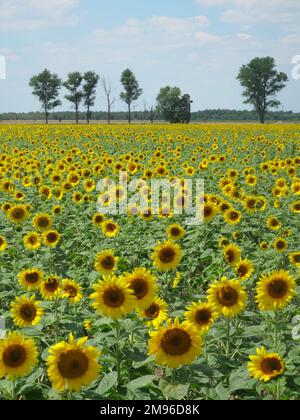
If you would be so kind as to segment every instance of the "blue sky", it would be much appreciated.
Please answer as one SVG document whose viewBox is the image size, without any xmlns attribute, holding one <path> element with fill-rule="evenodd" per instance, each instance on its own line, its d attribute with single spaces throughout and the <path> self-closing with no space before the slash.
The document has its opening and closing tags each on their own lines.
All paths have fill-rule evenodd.
<svg viewBox="0 0 300 420">
<path fill-rule="evenodd" d="M 149 107 L 155 104 L 155 98 L 161 85 L 176 85 L 192 96 L 194 110 L 210 108 L 247 108 L 243 103 L 240 87 L 236 77 L 240 66 L 256 56 L 274 55 L 279 69 L 288 73 L 290 80 L 288 86 L 280 95 L 284 110 L 300 111 L 300 80 L 292 80 L 292 57 L 300 54 L 300 0 L 100 0 L 0 0 L 0 55 L 5 56 L 7 64 L 7 80 L 0 80 L 0 112 L 40 110 L 40 105 L 32 95 L 28 83 L 29 78 L 46 67 L 65 78 L 69 71 L 95 70 L 102 76 L 109 76 L 115 89 L 116 102 L 115 110 L 126 109 L 119 99 L 121 88 L 119 81 L 122 70 L 128 67 L 134 71 L 144 90 L 144 96 L 135 104 L 135 109 L 143 109 L 145 103 Z M 95 110 L 105 109 L 103 94 L 99 85 Z M 70 104 L 64 99 L 62 109 L 71 110 Z M 61 97 L 66 93 L 62 90 Z"/>
</svg>

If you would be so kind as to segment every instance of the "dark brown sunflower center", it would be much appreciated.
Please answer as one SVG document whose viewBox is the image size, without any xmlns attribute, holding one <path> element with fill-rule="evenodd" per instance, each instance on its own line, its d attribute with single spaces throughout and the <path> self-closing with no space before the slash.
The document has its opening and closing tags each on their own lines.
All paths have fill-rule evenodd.
<svg viewBox="0 0 300 420">
<path fill-rule="evenodd" d="M 185 331 L 181 329 L 177 328 L 176 329 L 168 330 L 163 336 L 161 340 L 161 346 L 164 352 L 169 355 L 174 356 L 179 356 L 184 354 L 188 352 L 192 346 L 192 342 L 189 334 Z"/>
<path fill-rule="evenodd" d="M 204 217 L 208 217 L 212 215 L 213 212 L 212 207 L 208 206 L 205 206 L 204 209 Z"/>
<path fill-rule="evenodd" d="M 300 263 L 300 253 L 298 254 L 293 255 L 293 257 L 292 258 L 295 263 Z"/>
<path fill-rule="evenodd" d="M 0 247 L 4 244 L 4 240 L 0 237 Z"/>
<path fill-rule="evenodd" d="M 278 358 L 274 357 L 270 358 L 264 358 L 261 363 L 261 368 L 264 374 L 272 374 L 275 372 L 280 372 L 282 368 L 282 364 L 280 360 Z"/>
<path fill-rule="evenodd" d="M 82 377 L 86 372 L 89 366 L 89 361 L 86 355 L 82 351 L 78 350 L 70 350 L 60 355 L 60 357 L 57 366 L 60 373 L 64 378 L 69 379 L 74 379 Z"/>
<path fill-rule="evenodd" d="M 35 319 L 37 312 L 36 307 L 32 304 L 28 303 L 21 306 L 20 311 L 20 315 L 23 320 L 27 322 L 31 322 Z"/>
<path fill-rule="evenodd" d="M 238 266 L 237 271 L 238 275 L 241 277 L 243 277 L 248 274 L 248 267 L 246 265 L 242 264 Z"/>
<path fill-rule="evenodd" d="M 108 223 L 106 226 L 106 230 L 109 232 L 114 232 L 116 229 L 116 225 L 112 223 Z"/>
<path fill-rule="evenodd" d="M 169 247 L 166 247 L 162 249 L 161 250 L 159 253 L 159 258 L 162 263 L 170 263 L 174 260 L 175 256 L 175 252 L 173 248 Z"/>
<path fill-rule="evenodd" d="M 103 221 L 103 217 L 101 216 L 97 216 L 95 217 L 95 221 L 97 224 L 101 224 Z"/>
<path fill-rule="evenodd" d="M 124 303 L 125 299 L 124 293 L 120 289 L 116 288 L 110 288 L 104 292 L 103 297 L 104 302 L 108 307 L 117 308 L 121 306 Z"/>
<path fill-rule="evenodd" d="M 284 297 L 286 295 L 288 288 L 287 284 L 284 280 L 280 279 L 276 279 L 272 281 L 271 281 L 268 286 L 268 292 L 271 297 L 275 299 L 279 299 Z"/>
<path fill-rule="evenodd" d="M 57 279 L 52 279 L 48 280 L 45 284 L 45 288 L 48 292 L 53 293 L 57 291 L 59 284 Z"/>
<path fill-rule="evenodd" d="M 133 289 L 134 293 L 134 294 L 139 300 L 143 298 L 147 295 L 149 288 L 147 283 L 144 279 L 140 278 L 135 278 L 137 279 L 133 279 L 130 283 L 130 288 Z"/>
<path fill-rule="evenodd" d="M 40 217 L 39 219 L 38 217 L 37 224 L 38 226 L 42 228 L 44 228 L 48 226 L 49 226 L 50 223 L 48 218 L 46 217 Z"/>
<path fill-rule="evenodd" d="M 37 243 L 37 237 L 35 236 L 30 236 L 29 239 L 29 243 L 32 245 L 36 245 Z"/>
<path fill-rule="evenodd" d="M 148 318 L 154 319 L 158 317 L 160 310 L 159 305 L 155 304 L 152 304 L 149 308 L 145 310 L 145 313 Z"/>
<path fill-rule="evenodd" d="M 111 256 L 107 256 L 102 259 L 101 264 L 102 265 L 104 269 L 110 270 L 114 267 L 115 263 L 115 259 Z"/>
<path fill-rule="evenodd" d="M 284 249 L 286 245 L 284 241 L 280 240 L 276 242 L 276 247 L 279 251 L 280 250 Z"/>
<path fill-rule="evenodd" d="M 180 236 L 181 232 L 179 228 L 177 227 L 173 227 L 171 230 L 171 235 L 174 237 Z"/>
<path fill-rule="evenodd" d="M 51 232 L 47 234 L 47 241 L 50 243 L 54 243 L 58 240 L 58 236 L 55 232 Z"/>
<path fill-rule="evenodd" d="M 10 346 L 4 350 L 2 357 L 3 363 L 7 366 L 12 368 L 16 368 L 20 366 L 25 362 L 26 358 L 26 351 L 23 346 L 19 345 L 12 345 Z"/>
<path fill-rule="evenodd" d="M 70 285 L 68 285 L 64 287 L 64 291 L 69 295 L 69 297 L 73 298 L 77 296 L 77 290 L 74 286 Z"/>
<path fill-rule="evenodd" d="M 272 219 L 270 223 L 270 224 L 272 227 L 276 227 L 280 224 L 279 223 L 276 219 Z"/>
<path fill-rule="evenodd" d="M 294 205 L 294 210 L 299 211 L 300 211 L 300 203 L 299 205 L 298 203 Z"/>
<path fill-rule="evenodd" d="M 27 273 L 25 277 L 26 282 L 31 283 L 29 284 L 34 284 L 38 282 L 39 280 L 39 274 L 35 272 L 33 273 Z"/>
<path fill-rule="evenodd" d="M 12 210 L 12 217 L 17 220 L 18 220 L 22 219 L 25 215 L 25 211 L 24 210 L 20 208 L 17 208 Z"/>
<path fill-rule="evenodd" d="M 227 262 L 231 263 L 235 261 L 236 257 L 236 254 L 234 250 L 227 250 L 226 253 L 226 258 Z"/>
<path fill-rule="evenodd" d="M 253 209 L 256 207 L 256 201 L 254 200 L 248 200 L 247 203 L 248 208 Z"/>
<path fill-rule="evenodd" d="M 238 301 L 239 296 L 237 291 L 233 288 L 229 286 L 225 286 L 227 287 L 222 287 L 220 291 L 218 292 L 217 297 L 218 300 L 221 305 L 226 307 L 230 307 L 235 305 Z"/>
<path fill-rule="evenodd" d="M 198 324 L 201 325 L 205 325 L 209 323 L 211 319 L 212 315 L 211 312 L 207 309 L 200 309 L 196 312 L 195 317 L 195 319 Z"/>
<path fill-rule="evenodd" d="M 229 216 L 230 220 L 234 221 L 237 220 L 238 220 L 239 216 L 239 214 L 237 212 L 233 211 L 231 212 L 230 212 Z"/>
</svg>

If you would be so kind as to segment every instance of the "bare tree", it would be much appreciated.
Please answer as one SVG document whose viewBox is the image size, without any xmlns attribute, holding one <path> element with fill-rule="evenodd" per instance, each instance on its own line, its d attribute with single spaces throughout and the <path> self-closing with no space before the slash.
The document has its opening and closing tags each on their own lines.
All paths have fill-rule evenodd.
<svg viewBox="0 0 300 420">
<path fill-rule="evenodd" d="M 107 118 L 108 124 L 110 124 L 111 118 L 111 110 L 116 100 L 116 98 L 113 98 L 112 95 L 114 90 L 111 83 L 110 79 L 108 78 L 103 77 L 101 81 L 102 83 L 103 90 L 105 94 L 107 102 Z"/>
</svg>

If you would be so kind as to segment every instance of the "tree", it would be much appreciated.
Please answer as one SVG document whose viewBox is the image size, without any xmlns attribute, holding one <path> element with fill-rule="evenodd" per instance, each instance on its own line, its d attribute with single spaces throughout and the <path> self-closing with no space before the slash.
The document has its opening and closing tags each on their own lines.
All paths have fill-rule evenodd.
<svg viewBox="0 0 300 420">
<path fill-rule="evenodd" d="M 129 125 L 131 122 L 131 106 L 134 101 L 135 101 L 142 95 L 143 91 L 139 86 L 139 84 L 134 75 L 132 71 L 128 69 L 127 69 L 122 73 L 121 78 L 121 82 L 124 88 L 124 90 L 120 95 L 121 100 L 125 102 L 128 106 L 128 119 Z"/>
<path fill-rule="evenodd" d="M 83 79 L 85 83 L 84 82 L 83 89 L 83 96 L 84 104 L 86 108 L 86 112 L 87 122 L 89 124 L 92 115 L 91 110 L 95 103 L 97 86 L 99 79 L 99 74 L 98 76 L 95 72 L 89 71 L 84 74 Z"/>
<path fill-rule="evenodd" d="M 162 88 L 161 88 L 159 93 L 157 97 L 157 111 L 162 115 L 165 120 L 171 123 L 189 123 L 191 118 L 191 104 L 192 102 L 190 97 L 188 94 L 182 95 L 180 88 L 167 86 Z"/>
<path fill-rule="evenodd" d="M 276 98 L 276 94 L 282 90 L 286 85 L 288 78 L 287 74 L 282 72 L 277 71 L 274 58 L 270 57 L 263 58 L 255 58 L 248 64 L 241 67 L 237 78 L 240 82 L 242 87 L 244 88 L 243 95 L 246 98 L 244 102 L 246 104 L 252 104 L 259 116 L 261 124 L 264 124 L 266 112 L 272 108 L 277 107 L 281 104 Z"/>
<path fill-rule="evenodd" d="M 107 103 L 107 118 L 108 124 L 110 124 L 111 118 L 111 111 L 112 107 L 116 100 L 116 98 L 112 98 L 111 96 L 113 92 L 113 90 L 110 79 L 106 79 L 104 76 L 102 79 L 102 86 L 106 97 Z"/>
<path fill-rule="evenodd" d="M 59 99 L 59 91 L 61 87 L 62 82 L 56 74 L 52 74 L 49 70 L 45 69 L 44 71 L 39 74 L 34 76 L 30 79 L 29 86 L 33 88 L 33 95 L 37 96 L 42 105 L 45 116 L 46 124 L 48 124 L 49 111 L 61 105 L 61 101 Z"/>
<path fill-rule="evenodd" d="M 68 74 L 68 78 L 66 82 L 63 83 L 63 85 L 68 91 L 69 89 L 70 94 L 65 96 L 65 98 L 69 101 L 74 104 L 74 106 L 76 114 L 76 123 L 78 124 L 79 119 L 78 114 L 79 116 L 79 106 L 83 98 L 83 93 L 84 92 L 80 91 L 81 84 L 83 80 L 83 76 L 78 72 L 73 72 Z"/>
</svg>

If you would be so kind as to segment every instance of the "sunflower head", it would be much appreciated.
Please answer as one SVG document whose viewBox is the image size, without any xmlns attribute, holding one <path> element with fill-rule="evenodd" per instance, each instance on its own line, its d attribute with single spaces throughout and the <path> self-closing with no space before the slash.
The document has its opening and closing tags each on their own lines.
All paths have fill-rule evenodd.
<svg viewBox="0 0 300 420">
<path fill-rule="evenodd" d="M 144 268 L 136 268 L 132 273 L 126 274 L 123 277 L 128 284 L 130 289 L 132 289 L 137 300 L 136 302 L 137 308 L 142 309 L 149 307 L 155 296 L 157 291 L 157 282 L 156 278 L 152 274 L 152 273 Z"/>
<path fill-rule="evenodd" d="M 235 270 L 237 275 L 241 280 L 245 280 L 252 276 L 252 275 L 254 272 L 254 266 L 252 262 L 252 261 L 245 259 L 246 260 L 241 259 L 236 263 L 235 268 Z"/>
<path fill-rule="evenodd" d="M 216 281 L 211 284 L 208 290 L 208 302 L 213 305 L 216 311 L 221 315 L 228 317 L 234 317 L 244 310 L 246 306 L 247 300 L 247 295 L 244 286 L 242 286 L 241 282 L 237 280 L 229 280 L 224 276 L 220 281 Z"/>
<path fill-rule="evenodd" d="M 51 230 L 43 232 L 43 240 L 45 245 L 51 248 L 53 248 L 57 246 L 60 241 L 61 237 L 60 233 L 55 230 Z"/>
<path fill-rule="evenodd" d="M 145 309 L 139 311 L 139 315 L 144 318 L 145 318 L 150 329 L 151 328 L 156 328 L 158 327 L 167 319 L 168 315 L 168 306 L 166 302 L 162 299 L 156 296 L 149 306 Z"/>
<path fill-rule="evenodd" d="M 234 266 L 239 260 L 241 256 L 241 251 L 239 247 L 237 245 L 233 244 L 230 244 L 223 248 L 223 252 L 225 260 L 229 265 Z"/>
<path fill-rule="evenodd" d="M 167 325 L 159 328 L 156 331 L 150 332 L 149 349 L 149 355 L 154 355 L 156 359 L 157 364 L 174 368 L 192 363 L 202 351 L 203 341 L 197 329 L 193 325 L 186 321 L 181 324 L 178 318 L 174 320 L 176 321 L 168 320 Z"/>
<path fill-rule="evenodd" d="M 22 223 L 28 216 L 28 211 L 26 206 L 24 205 L 14 205 L 16 206 L 12 206 L 8 211 L 8 216 L 11 222 L 18 224 Z"/>
<path fill-rule="evenodd" d="M 185 316 L 186 320 L 192 324 L 198 329 L 200 333 L 207 333 L 207 332 L 213 324 L 216 319 L 217 319 L 219 315 L 212 304 L 208 303 L 209 302 L 204 303 L 199 301 L 198 303 L 191 303 L 193 304 L 186 309 Z"/>
<path fill-rule="evenodd" d="M 279 354 L 275 353 L 268 353 L 264 347 L 256 349 L 256 355 L 249 355 L 250 362 L 248 364 L 248 370 L 251 376 L 263 382 L 267 382 L 274 378 L 283 374 L 284 370 L 284 363 L 282 359 Z"/>
<path fill-rule="evenodd" d="M 41 246 L 41 238 L 39 233 L 37 232 L 29 232 L 24 236 L 23 241 L 25 248 L 26 248 L 31 251 L 34 251 L 40 248 Z"/>
<path fill-rule="evenodd" d="M 175 244 L 171 241 L 167 241 L 164 243 L 160 243 L 155 247 L 151 257 L 156 267 L 157 268 L 162 271 L 169 271 L 176 268 L 179 264 L 182 256 L 182 251 L 178 244 Z"/>
<path fill-rule="evenodd" d="M 94 266 L 96 270 L 100 273 L 104 275 L 109 275 L 113 273 L 116 269 L 119 258 L 114 255 L 114 251 L 112 250 L 105 250 L 100 252 L 96 255 L 95 260 Z"/>
<path fill-rule="evenodd" d="M 275 310 L 283 308 L 289 304 L 295 294 L 296 282 L 292 275 L 288 271 L 284 270 L 278 270 L 270 274 L 262 275 L 257 285 L 256 294 L 256 301 L 258 304 L 260 310 Z"/>
<path fill-rule="evenodd" d="M 34 268 L 32 269 L 28 269 L 24 270 L 18 274 L 19 283 L 27 290 L 32 290 L 39 289 L 40 286 L 43 280 L 44 274 L 41 270 Z"/>
<path fill-rule="evenodd" d="M 55 276 L 48 276 L 42 283 L 40 288 L 40 292 L 44 300 L 54 300 L 58 295 L 60 291 L 60 281 L 59 277 Z"/>
<path fill-rule="evenodd" d="M 40 321 L 43 314 L 43 310 L 40 305 L 40 302 L 35 301 L 34 297 L 32 295 L 29 299 L 27 296 L 22 296 L 16 298 L 11 304 L 11 314 L 15 325 L 21 328 L 33 326 L 39 324 Z"/>
<path fill-rule="evenodd" d="M 117 319 L 121 318 L 128 313 L 133 311 L 135 309 L 137 300 L 132 289 L 130 287 L 127 281 L 123 278 L 119 278 L 115 276 L 109 276 L 111 277 L 106 277 L 93 286 L 94 292 L 90 297 L 93 301 L 93 308 L 104 316 L 109 317 L 113 319 Z"/>
<path fill-rule="evenodd" d="M 61 285 L 61 297 L 64 298 L 68 299 L 72 303 L 77 303 L 81 300 L 83 296 L 82 293 L 81 286 L 73 280 L 69 279 L 63 279 Z"/>
<path fill-rule="evenodd" d="M 47 360 L 48 374 L 50 380 L 54 388 L 60 392 L 67 390 L 79 392 L 83 387 L 91 384 L 98 376 L 99 371 L 101 367 L 98 362 L 100 354 L 93 346 L 86 346 L 87 337 L 75 341 L 73 336 L 71 334 L 68 342 L 61 342 L 53 346 L 49 350 L 49 355 Z"/>
<path fill-rule="evenodd" d="M 23 334 L 19 332 L 9 332 L 7 336 L 4 340 L 0 340 L 0 377 L 7 377 L 11 379 L 27 376 L 33 369 L 36 366 L 38 353 L 34 340 L 30 338 L 25 338 Z"/>
<path fill-rule="evenodd" d="M 50 230 L 53 224 L 53 220 L 51 216 L 45 213 L 38 213 L 33 219 L 33 224 L 36 229 L 40 231 L 45 231 Z"/>
</svg>

